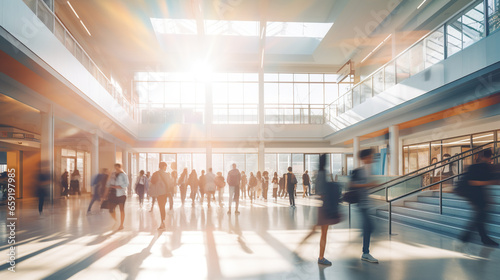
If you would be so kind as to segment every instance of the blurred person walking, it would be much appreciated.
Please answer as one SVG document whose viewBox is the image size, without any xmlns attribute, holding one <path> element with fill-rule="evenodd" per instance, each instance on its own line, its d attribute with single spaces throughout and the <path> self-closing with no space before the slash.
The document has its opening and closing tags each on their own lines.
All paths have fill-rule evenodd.
<svg viewBox="0 0 500 280">
<path fill-rule="evenodd" d="M 250 172 L 250 176 L 248 186 L 248 191 L 251 202 L 252 204 L 256 197 L 257 180 L 253 173 L 254 172 Z"/>
<path fill-rule="evenodd" d="M 257 181 L 256 190 L 257 199 L 259 199 L 261 197 L 262 193 L 263 179 L 262 175 L 260 171 L 257 171 L 256 175 L 255 176 Z"/>
<path fill-rule="evenodd" d="M 74 194 L 78 193 L 79 196 L 81 196 L 80 183 L 80 181 L 81 177 L 79 172 L 78 169 L 74 169 L 76 170 L 71 174 L 70 187 L 70 191 L 73 195 Z"/>
<path fill-rule="evenodd" d="M 289 194 L 290 207 L 295 208 L 295 190 L 297 182 L 297 180 L 295 176 L 292 172 L 292 167 L 288 167 L 288 173 L 286 173 L 285 178 L 285 185 L 287 190 L 288 196 Z"/>
<path fill-rule="evenodd" d="M 277 172 L 274 172 L 274 175 L 271 182 L 273 186 L 273 197 L 275 201 L 276 202 L 277 202 L 278 192 L 279 184 L 279 180 Z"/>
<path fill-rule="evenodd" d="M 247 177 L 245 173 L 245 171 L 241 171 L 241 180 L 240 185 L 241 197 L 244 199 L 246 199 L 247 195 L 247 184 L 248 182 Z"/>
<path fill-rule="evenodd" d="M 206 179 L 205 170 L 202 170 L 199 179 L 199 184 L 200 200 L 200 204 L 203 204 L 204 197 L 206 190 Z"/>
<path fill-rule="evenodd" d="M 183 206 L 184 205 L 187 191 L 188 179 L 188 172 L 187 168 L 184 168 L 179 178 L 179 186 L 181 198 L 181 202 Z"/>
<path fill-rule="evenodd" d="M 139 203 L 140 208 L 142 209 L 144 200 L 144 196 L 148 179 L 145 175 L 145 174 L 144 170 L 140 170 L 140 174 L 139 175 L 136 179 L 135 186 L 135 191 L 138 195 Z"/>
<path fill-rule="evenodd" d="M 220 207 L 223 207 L 223 195 L 225 184 L 225 180 L 223 176 L 222 177 L 222 172 L 217 172 L 217 176 L 215 178 L 215 182 L 218 192 L 219 196 L 218 198 Z"/>
<path fill-rule="evenodd" d="M 173 181 L 169 173 L 166 172 L 167 168 L 167 163 L 163 162 L 159 162 L 159 170 L 153 173 L 151 180 L 151 184 L 150 189 L 152 195 L 157 197 L 161 220 L 158 230 L 162 230 L 166 228 L 164 222 L 166 214 L 165 208 L 168 197 L 169 201 L 169 210 L 172 211 L 173 209 L 173 189 Z"/>
<path fill-rule="evenodd" d="M 303 196 L 301 197 L 305 198 L 306 196 L 310 196 L 310 178 L 308 172 L 308 170 L 305 170 L 304 174 L 302 175 L 303 191 Z"/>
<path fill-rule="evenodd" d="M 318 213 L 317 215 L 318 219 L 316 224 L 308 235 L 300 242 L 296 252 L 316 231 L 319 227 L 321 229 L 320 246 L 318 261 L 318 264 L 329 266 L 333 264 L 324 257 L 327 240 L 328 226 L 339 223 L 341 219 L 338 206 L 340 198 L 340 188 L 338 184 L 331 181 L 331 174 L 327 174 L 325 169 L 326 161 L 326 154 L 321 154 L 319 161 L 319 168 L 318 175 L 316 179 L 316 185 L 318 194 L 320 194 L 322 202 L 322 206 L 318 208 Z"/>
<path fill-rule="evenodd" d="M 102 173 L 97 174 L 94 179 L 92 183 L 93 189 L 93 195 L 90 204 L 89 203 L 87 214 L 91 213 L 91 209 L 94 202 L 96 201 L 100 201 L 104 194 L 106 189 L 106 184 L 109 176 L 107 168 L 103 168 L 101 172 Z"/>
<path fill-rule="evenodd" d="M 487 246 L 496 247 L 500 245 L 488 236 L 485 226 L 485 222 L 487 219 L 487 204 L 489 196 L 485 187 L 491 185 L 495 185 L 499 183 L 492 169 L 492 149 L 485 149 L 480 153 L 476 163 L 469 166 L 465 175 L 465 183 L 459 193 L 466 198 L 473 209 L 474 213 L 466 228 L 460 235 L 459 240 L 466 244 L 470 240 L 473 229 L 476 229 L 479 234 L 482 243 Z"/>
<path fill-rule="evenodd" d="M 188 181 L 189 186 L 190 184 L 190 191 L 191 189 L 190 196 L 192 200 L 192 206 L 195 206 L 195 201 L 198 190 L 199 184 L 198 176 L 197 175 L 196 170 L 193 169 L 189 176 Z"/>
<path fill-rule="evenodd" d="M 373 153 L 373 149 L 367 149 L 360 151 L 359 156 L 363 164 L 363 166 L 353 170 L 350 180 L 350 188 L 357 191 L 359 198 L 358 207 L 360 211 L 362 223 L 362 227 L 363 243 L 361 260 L 373 263 L 378 263 L 378 260 L 371 255 L 369 249 L 371 233 L 373 232 L 374 226 L 369 214 L 370 202 L 368 195 L 368 189 L 378 185 L 373 180 L 372 173 Z"/>
<path fill-rule="evenodd" d="M 216 189 L 215 180 L 215 176 L 212 171 L 212 168 L 209 168 L 207 174 L 205 175 L 205 179 L 206 193 L 208 206 L 210 209 L 211 205 L 211 198 L 215 193 Z"/>
<path fill-rule="evenodd" d="M 262 194 L 264 201 L 268 201 L 267 200 L 269 185 L 269 175 L 268 171 L 264 171 L 262 175 L 263 175 L 262 186 Z"/>
<path fill-rule="evenodd" d="M 229 171 L 227 177 L 227 181 L 229 188 L 229 197 L 228 201 L 229 205 L 228 214 L 231 214 L 231 209 L 232 203 L 234 200 L 235 204 L 235 214 L 239 214 L 238 208 L 239 204 L 239 187 L 241 179 L 241 174 L 239 170 L 238 171 L 237 166 L 234 162 L 232 165 L 232 170 Z"/>
<path fill-rule="evenodd" d="M 69 193 L 69 173 L 66 169 L 63 174 L 61 176 L 61 183 L 62 191 L 61 195 L 65 197 L 67 197 Z"/>
<path fill-rule="evenodd" d="M 120 211 L 120 225 L 118 230 L 122 230 L 124 225 L 125 215 L 125 209 L 124 207 L 126 199 L 126 191 L 129 185 L 128 177 L 122 169 L 121 164 L 117 163 L 114 165 L 115 171 L 111 175 L 107 183 L 107 192 L 106 196 L 109 203 L 109 211 L 113 219 L 117 222 L 116 216 L 115 209 L 118 204 Z"/>
</svg>

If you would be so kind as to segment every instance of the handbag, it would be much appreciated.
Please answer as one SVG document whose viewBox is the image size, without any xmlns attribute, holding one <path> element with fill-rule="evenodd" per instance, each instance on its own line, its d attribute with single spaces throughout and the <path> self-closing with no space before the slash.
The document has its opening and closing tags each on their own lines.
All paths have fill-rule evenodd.
<svg viewBox="0 0 500 280">
<path fill-rule="evenodd" d="M 350 204 L 354 204 L 359 202 L 360 198 L 359 192 L 358 190 L 350 189 L 343 194 L 342 200 Z"/>
<path fill-rule="evenodd" d="M 100 208 L 103 209 L 109 209 L 110 207 L 109 202 L 108 200 L 104 200 L 101 204 Z"/>
</svg>

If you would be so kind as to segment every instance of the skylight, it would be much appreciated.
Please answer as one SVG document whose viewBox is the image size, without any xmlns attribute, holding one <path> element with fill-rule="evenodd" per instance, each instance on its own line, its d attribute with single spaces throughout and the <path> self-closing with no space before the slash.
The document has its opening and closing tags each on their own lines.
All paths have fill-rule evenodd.
<svg viewBox="0 0 500 280">
<path fill-rule="evenodd" d="M 267 22 L 267 26 L 266 37 L 284 37 L 307 38 L 314 38 L 322 40 L 334 23 L 293 22 Z M 215 20 L 204 20 L 205 35 L 239 36 L 254 37 L 259 37 L 260 27 L 260 22 L 256 21 L 237 21 Z M 197 31 L 196 20 L 188 19 L 173 19 L 151 18 L 152 25 L 156 33 L 160 34 L 183 35 L 197 35 Z"/>
<path fill-rule="evenodd" d="M 301 22 L 267 22 L 266 37 L 299 37 L 312 38 L 323 39 L 331 28 L 334 23 L 323 23 Z"/>
</svg>

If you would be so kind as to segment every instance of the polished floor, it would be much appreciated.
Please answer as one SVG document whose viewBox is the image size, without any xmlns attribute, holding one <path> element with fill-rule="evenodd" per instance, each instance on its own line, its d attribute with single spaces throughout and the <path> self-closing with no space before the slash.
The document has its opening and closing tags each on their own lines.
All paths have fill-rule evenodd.
<svg viewBox="0 0 500 280">
<path fill-rule="evenodd" d="M 126 206 L 125 230 L 116 231 L 117 226 L 106 211 L 101 212 L 95 204 L 91 215 L 85 214 L 90 198 L 85 196 L 58 200 L 52 205 L 47 205 L 40 217 L 36 201 L 18 201 L 16 238 L 17 244 L 17 261 L 15 273 L 8 271 L 7 255 L 9 247 L 5 241 L 1 243 L 0 279 L 223 279 L 496 279 L 500 277 L 500 250 L 473 244 L 463 248 L 452 238 L 395 224 L 392 228 L 396 235 L 387 235 L 387 221 L 375 220 L 377 229 L 372 238 L 371 252 L 381 263 L 375 264 L 360 261 L 361 241 L 356 212 L 353 208 L 352 228 L 348 228 L 347 209 L 343 208 L 346 219 L 340 224 L 330 228 L 325 256 L 334 263 L 330 268 L 317 265 L 319 234 L 312 237 L 295 253 L 298 244 L 309 231 L 315 220 L 318 202 L 313 199 L 297 198 L 297 209 L 290 209 L 287 200 L 281 199 L 276 203 L 259 201 L 252 204 L 246 199 L 240 205 L 240 215 L 227 215 L 227 192 L 225 206 L 209 208 L 205 205 L 192 207 L 190 201 L 182 208 L 177 197 L 174 211 L 169 213 L 166 220 L 166 230 L 159 233 L 159 211 L 156 205 L 153 212 L 139 208 L 136 196 L 129 197 Z M 1 240 L 7 240 L 7 228 L 3 225 L 0 229 Z M 8 219 L 5 208 L 0 213 L 1 224 Z"/>
</svg>

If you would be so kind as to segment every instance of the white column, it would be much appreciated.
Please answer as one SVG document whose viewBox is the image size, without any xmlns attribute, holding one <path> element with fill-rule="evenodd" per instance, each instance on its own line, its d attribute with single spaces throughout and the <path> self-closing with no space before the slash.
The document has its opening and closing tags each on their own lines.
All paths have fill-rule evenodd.
<svg viewBox="0 0 500 280">
<path fill-rule="evenodd" d="M 389 142 L 390 164 L 390 174 L 391 176 L 395 176 L 399 175 L 399 127 L 397 126 L 391 126 L 389 129 Z"/>
<path fill-rule="evenodd" d="M 213 113 L 212 90 L 212 84 L 210 81 L 205 83 L 205 94 L 206 98 L 205 103 L 205 119 L 206 133 L 205 137 L 206 141 L 206 172 L 208 172 L 208 169 L 212 167 L 212 133 Z"/>
<path fill-rule="evenodd" d="M 52 204 L 55 192 L 54 186 L 55 188 L 54 180 L 53 175 L 54 177 L 54 119 L 52 106 L 50 106 L 49 112 L 41 112 L 41 172 L 44 174 L 51 174 L 49 184 L 49 197 Z"/>
<path fill-rule="evenodd" d="M 258 153 L 258 170 L 262 172 L 263 171 L 265 170 L 265 146 L 263 141 L 259 142 Z"/>
<path fill-rule="evenodd" d="M 342 175 L 348 175 L 347 168 L 347 156 L 346 154 L 342 154 L 342 159 L 341 157 L 342 163 Z"/>
<path fill-rule="evenodd" d="M 129 182 L 131 182 L 131 176 L 129 168 L 129 161 L 128 152 L 125 148 L 123 149 L 122 150 L 122 168 L 127 175 L 129 179 Z M 131 190 L 130 185 L 129 183 L 128 190 L 128 194 L 131 194 Z"/>
<path fill-rule="evenodd" d="M 259 117 L 258 115 L 259 123 L 259 129 L 260 127 L 259 136 L 260 134 L 261 136 L 264 125 L 265 118 L 264 101 L 264 70 L 260 68 L 259 73 L 259 96 L 258 111 Z"/>
<path fill-rule="evenodd" d="M 206 172 L 208 172 L 208 169 L 212 167 L 212 144 L 209 140 L 206 144 Z"/>
<path fill-rule="evenodd" d="M 359 136 L 357 136 L 353 138 L 353 167 L 356 168 L 360 167 L 360 161 L 359 157 L 360 147 L 360 140 Z"/>
</svg>

